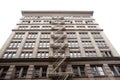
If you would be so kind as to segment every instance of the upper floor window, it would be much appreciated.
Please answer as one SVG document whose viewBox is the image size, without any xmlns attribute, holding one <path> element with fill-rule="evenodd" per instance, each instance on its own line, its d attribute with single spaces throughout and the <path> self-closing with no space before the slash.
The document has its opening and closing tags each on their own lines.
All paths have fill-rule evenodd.
<svg viewBox="0 0 120 80">
<path fill-rule="evenodd" d="M 72 58 L 77 57 L 81 57 L 80 51 L 70 51 L 70 57 L 74 57 Z"/>
<path fill-rule="evenodd" d="M 39 46 L 41 48 L 48 48 L 49 46 L 49 41 L 40 41 Z"/>
<path fill-rule="evenodd" d="M 25 30 L 23 29 L 28 29 L 28 26 L 19 26 L 18 29 Z"/>
<path fill-rule="evenodd" d="M 77 26 L 77 28 L 81 29 L 85 29 L 85 26 Z"/>
<path fill-rule="evenodd" d="M 48 51 L 38 51 L 37 56 L 37 58 L 48 58 Z"/>
<path fill-rule="evenodd" d="M 105 41 L 96 41 L 96 43 L 98 46 L 99 47 L 107 47 L 107 43 L 106 45 Z"/>
<path fill-rule="evenodd" d="M 90 42 L 92 41 L 82 41 L 83 48 L 84 47 L 93 47 L 92 43 Z"/>
<path fill-rule="evenodd" d="M 34 20 L 33 23 L 41 23 L 41 20 Z"/>
<path fill-rule="evenodd" d="M 91 21 L 85 21 L 87 25 L 88 24 L 93 24 L 95 22 Z"/>
<path fill-rule="evenodd" d="M 67 30 L 68 29 L 74 29 L 74 26 L 65 26 Z"/>
<path fill-rule="evenodd" d="M 99 34 L 101 33 L 91 33 L 94 38 L 101 38 L 103 37 Z"/>
<path fill-rule="evenodd" d="M 50 38 L 50 33 L 41 33 L 40 39 L 41 38 Z"/>
<path fill-rule="evenodd" d="M 76 23 L 74 24 L 83 24 L 83 21 L 78 20 L 74 22 Z"/>
<path fill-rule="evenodd" d="M 21 42 L 19 41 L 12 41 L 9 46 L 9 48 L 18 48 L 20 46 Z"/>
<path fill-rule="evenodd" d="M 80 47 L 77 45 L 79 45 L 77 41 L 68 41 L 68 47 Z"/>
<path fill-rule="evenodd" d="M 80 34 L 80 38 L 89 38 L 89 37 L 88 33 L 84 32 L 80 32 L 82 33 L 78 33 Z"/>
<path fill-rule="evenodd" d="M 95 26 L 88 26 L 88 29 L 97 29 L 97 27 Z"/>
<path fill-rule="evenodd" d="M 85 55 L 88 57 L 96 57 L 97 55 L 95 51 L 85 51 Z"/>
<path fill-rule="evenodd" d="M 92 74 L 95 76 L 104 76 L 105 74 L 102 66 L 97 65 L 93 65 L 91 66 Z"/>
<path fill-rule="evenodd" d="M 39 29 L 41 27 L 39 26 L 31 26 L 31 29 Z"/>
<path fill-rule="evenodd" d="M 76 38 L 76 34 L 74 33 L 67 33 L 67 37 L 70 38 Z"/>
<path fill-rule="evenodd" d="M 21 53 L 20 58 L 31 58 L 32 56 L 32 52 L 30 51 L 27 52 L 25 51 Z"/>
<path fill-rule="evenodd" d="M 6 52 L 3 54 L 3 58 L 15 58 L 16 52 L 12 52 L 14 51 L 10 52 Z"/>
<path fill-rule="evenodd" d="M 0 79 L 2 79 L 3 80 L 5 77 L 8 71 L 9 67 L 7 66 L 2 66 L 4 67 L 0 67 Z"/>
<path fill-rule="evenodd" d="M 66 24 L 72 24 L 73 22 L 74 21 L 66 20 L 63 22 Z"/>
<path fill-rule="evenodd" d="M 50 24 L 52 22 L 49 20 L 44 20 L 43 23 L 46 24 Z"/>
<path fill-rule="evenodd" d="M 103 57 L 112 57 L 111 51 L 101 51 Z"/>
<path fill-rule="evenodd" d="M 22 23 L 27 24 L 31 22 L 26 20 L 24 21 L 23 19 Z"/>
<path fill-rule="evenodd" d="M 35 42 L 33 41 L 26 41 L 24 45 L 25 48 L 33 48 L 35 46 Z"/>
<path fill-rule="evenodd" d="M 37 33 L 29 33 L 28 36 L 28 38 L 37 38 Z"/>
<path fill-rule="evenodd" d="M 51 26 L 42 26 L 42 29 L 51 29 Z"/>
<path fill-rule="evenodd" d="M 23 38 L 25 34 L 26 33 L 16 33 L 14 37 L 15 38 Z"/>
</svg>

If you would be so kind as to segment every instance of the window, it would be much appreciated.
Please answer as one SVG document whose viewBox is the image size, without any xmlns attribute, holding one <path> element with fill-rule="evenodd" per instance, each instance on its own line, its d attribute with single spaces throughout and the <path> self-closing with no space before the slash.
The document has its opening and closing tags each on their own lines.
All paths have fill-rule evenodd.
<svg viewBox="0 0 120 80">
<path fill-rule="evenodd" d="M 94 22 L 92 21 L 85 21 L 87 25 L 88 24 L 94 24 Z"/>
<path fill-rule="evenodd" d="M 82 33 L 84 32 L 80 33 L 78 34 L 80 34 L 80 38 L 89 38 L 89 37 L 88 33 Z"/>
<path fill-rule="evenodd" d="M 82 29 L 86 28 L 84 27 L 86 26 L 77 26 L 77 28 Z"/>
<path fill-rule="evenodd" d="M 33 78 L 37 78 L 46 77 L 47 75 L 47 66 L 35 66 L 34 69 L 34 73 Z"/>
<path fill-rule="evenodd" d="M 37 54 L 37 58 L 48 58 L 48 51 L 39 51 Z"/>
<path fill-rule="evenodd" d="M 15 38 L 23 38 L 25 34 L 23 33 L 16 33 L 14 37 Z"/>
<path fill-rule="evenodd" d="M 99 34 L 101 33 L 91 33 L 94 38 L 101 38 L 103 37 Z"/>
<path fill-rule="evenodd" d="M 78 42 L 76 41 L 68 41 L 68 47 L 79 47 L 78 44 Z"/>
<path fill-rule="evenodd" d="M 120 75 L 120 65 L 116 65 L 117 70 Z"/>
<path fill-rule="evenodd" d="M 41 27 L 39 26 L 31 26 L 31 29 L 39 29 Z"/>
<path fill-rule="evenodd" d="M 74 26 L 65 26 L 67 30 L 68 29 L 74 29 Z"/>
<path fill-rule="evenodd" d="M 10 67 L 4 66 L 2 67 L 0 67 L 0 72 L 1 70 L 0 74 L 1 72 L 0 76 L 0 79 L 4 79 L 6 75 L 9 68 Z"/>
<path fill-rule="evenodd" d="M 42 26 L 42 29 L 51 29 L 51 26 Z"/>
<path fill-rule="evenodd" d="M 90 42 L 92 41 L 82 41 L 83 48 L 84 47 L 93 47 L 92 43 Z"/>
<path fill-rule="evenodd" d="M 41 38 L 50 38 L 50 33 L 41 33 L 40 39 Z"/>
<path fill-rule="evenodd" d="M 109 65 L 109 67 L 113 76 L 115 76 L 120 75 L 120 65 L 118 64 L 116 65 Z"/>
<path fill-rule="evenodd" d="M 76 38 L 76 34 L 74 33 L 67 33 L 67 37 L 70 38 Z"/>
<path fill-rule="evenodd" d="M 16 52 L 6 52 L 3 54 L 3 58 L 15 58 Z"/>
<path fill-rule="evenodd" d="M 65 55 L 65 51 L 64 50 L 58 51 L 59 49 L 60 48 L 56 49 L 57 50 L 53 51 L 54 55 L 54 57 L 64 57 Z"/>
<path fill-rule="evenodd" d="M 72 24 L 73 22 L 69 20 L 65 20 L 64 23 L 67 24 Z"/>
<path fill-rule="evenodd" d="M 22 21 L 23 24 L 27 24 L 31 22 L 29 21 L 25 20 L 27 21 Z"/>
<path fill-rule="evenodd" d="M 41 20 L 34 20 L 33 23 L 41 23 Z"/>
<path fill-rule="evenodd" d="M 37 38 L 37 33 L 29 33 L 28 38 Z"/>
<path fill-rule="evenodd" d="M 32 56 L 32 52 L 31 51 L 29 52 L 23 52 L 21 53 L 20 58 L 31 58 Z"/>
<path fill-rule="evenodd" d="M 101 51 L 103 57 L 112 57 L 111 51 Z"/>
<path fill-rule="evenodd" d="M 71 58 L 76 57 L 81 57 L 80 51 L 70 51 L 70 56 Z"/>
<path fill-rule="evenodd" d="M 85 76 L 86 72 L 85 74 L 85 66 L 81 66 L 79 67 L 80 69 L 80 74 L 81 76 Z"/>
<path fill-rule="evenodd" d="M 95 26 L 88 26 L 88 29 L 97 29 L 97 27 Z"/>
<path fill-rule="evenodd" d="M 48 49 L 49 45 L 49 41 L 40 41 L 39 46 L 41 49 L 42 47 L 45 48 L 47 47 Z"/>
<path fill-rule="evenodd" d="M 92 74 L 95 76 L 104 76 L 105 74 L 102 66 L 97 66 L 93 65 L 95 66 L 91 66 Z"/>
<path fill-rule="evenodd" d="M 86 76 L 85 67 L 84 65 L 76 66 L 73 65 L 72 67 L 73 71 L 73 76 L 75 77 L 82 76 Z"/>
<path fill-rule="evenodd" d="M 33 41 L 26 41 L 24 45 L 24 48 L 33 48 L 35 44 L 35 42 Z"/>
<path fill-rule="evenodd" d="M 117 73 L 115 69 L 116 68 L 115 65 L 109 65 L 110 70 L 113 76 L 117 75 Z"/>
<path fill-rule="evenodd" d="M 28 67 L 26 66 L 20 67 L 22 66 L 16 66 L 15 69 L 14 78 L 26 78 L 27 73 L 28 69 Z"/>
<path fill-rule="evenodd" d="M 87 57 L 96 57 L 97 55 L 95 51 L 85 51 L 86 58 Z"/>
<path fill-rule="evenodd" d="M 83 24 L 83 21 L 78 20 L 74 22 L 76 23 L 74 24 Z"/>
<path fill-rule="evenodd" d="M 28 26 L 19 26 L 18 30 L 19 29 L 24 30 L 24 29 L 28 29 Z"/>
<path fill-rule="evenodd" d="M 99 47 L 107 47 L 107 44 L 103 41 L 96 41 L 96 43 L 98 46 Z"/>
<path fill-rule="evenodd" d="M 73 75 L 76 76 L 74 77 L 79 76 L 78 71 L 78 70 L 77 66 L 73 66 L 72 69 L 73 67 Z"/>
<path fill-rule="evenodd" d="M 40 78 L 40 67 L 35 67 L 34 70 L 34 78 Z"/>
<path fill-rule="evenodd" d="M 42 77 L 46 77 L 47 69 L 47 67 L 42 67 Z"/>
<path fill-rule="evenodd" d="M 9 48 L 18 48 L 20 46 L 21 42 L 19 41 L 12 41 L 9 46 Z"/>
</svg>

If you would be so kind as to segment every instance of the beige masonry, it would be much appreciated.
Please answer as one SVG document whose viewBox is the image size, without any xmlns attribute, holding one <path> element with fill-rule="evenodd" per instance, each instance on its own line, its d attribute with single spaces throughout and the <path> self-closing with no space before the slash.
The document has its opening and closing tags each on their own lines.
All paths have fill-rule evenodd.
<svg viewBox="0 0 120 80">
<path fill-rule="evenodd" d="M 19 23 L 16 24 L 16 28 L 11 30 L 13 31 L 12 32 L 0 51 L 0 80 L 4 79 L 7 80 L 120 80 L 120 59 L 119 55 L 106 36 L 103 31 L 93 17 L 93 11 L 22 11 L 22 19 L 21 17 Z M 99 75 L 94 75 L 92 66 L 96 66 L 95 67 L 99 66 L 103 69 L 104 75 L 100 75 L 98 68 L 96 73 Z M 20 45 L 16 46 L 17 44 L 18 43 L 13 44 L 11 49 L 9 46 L 12 41 L 14 42 L 17 41 L 21 41 Z M 110 66 L 114 66 L 117 75 L 113 75 L 112 70 L 111 72 Z M 27 38 L 30 32 L 34 33 L 38 33 L 36 38 L 34 34 L 31 38 Z M 84 69 L 83 72 L 85 72 L 85 76 L 82 76 L 82 70 L 80 69 L 81 65 Z M 19 74 L 18 72 L 19 77 L 15 78 L 15 75 L 17 75 L 17 68 L 20 68 Z M 25 45 L 26 41 L 34 41 L 34 45 L 33 43 L 29 43 Z M 23 52 L 27 52 L 23 57 L 25 58 L 21 58 L 21 54 Z M 97 38 L 93 37 L 93 32 L 97 34 Z M 79 33 L 83 33 L 84 36 L 83 37 L 85 38 L 81 38 Z M 41 37 L 42 33 L 49 33 L 51 34 L 46 34 L 43 36 L 44 38 Z M 27 67 L 27 73 L 23 72 L 25 67 Z M 77 67 L 77 71 L 75 74 L 74 66 Z M 67 33 L 71 33 L 71 38 L 70 37 L 69 38 Z M 22 35 L 18 33 L 23 33 L 24 37 L 20 38 L 21 36 Z M 8 68 L 7 72 L 4 72 L 7 66 Z M 39 77 L 35 77 L 37 73 L 39 73 Z M 13 52 L 15 52 L 15 56 L 12 57 Z M 84 33 L 87 33 L 88 37 L 84 37 L 86 36 Z M 40 41 L 44 41 L 45 42 L 40 44 Z M 35 72 L 36 68 L 38 69 L 38 72 Z M 38 57 L 38 52 L 42 52 L 39 55 Z M 85 45 L 82 41 L 86 41 Z M 96 41 L 100 41 L 97 45 Z M 100 43 L 103 41 L 105 43 Z M 30 51 L 33 53 L 28 53 Z M 17 38 L 14 37 L 17 36 Z M 44 68 L 47 67 L 47 69 Z M 48 41 L 49 43 L 46 42 Z M 88 42 L 90 41 L 91 43 Z"/>
</svg>

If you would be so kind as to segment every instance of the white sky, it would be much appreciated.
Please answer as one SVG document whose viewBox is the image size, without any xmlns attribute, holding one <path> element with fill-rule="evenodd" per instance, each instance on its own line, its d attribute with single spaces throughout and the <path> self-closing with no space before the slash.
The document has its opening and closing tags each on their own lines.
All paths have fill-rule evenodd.
<svg viewBox="0 0 120 80">
<path fill-rule="evenodd" d="M 119 21 L 120 15 L 120 0 L 1 0 L 0 3 L 0 48 L 1 48 L 7 39 L 10 34 L 12 29 L 16 26 L 16 23 L 18 23 L 21 16 L 21 10 L 93 10 L 94 12 L 94 17 L 96 20 L 98 24 L 99 22 L 100 27 L 104 29 L 104 31 L 108 38 L 111 42 L 118 52 L 119 54 L 120 52 L 120 48 L 119 50 L 120 45 L 119 40 L 120 42 L 120 36 L 119 38 L 120 30 L 119 32 L 120 26 L 120 19 Z"/>
</svg>

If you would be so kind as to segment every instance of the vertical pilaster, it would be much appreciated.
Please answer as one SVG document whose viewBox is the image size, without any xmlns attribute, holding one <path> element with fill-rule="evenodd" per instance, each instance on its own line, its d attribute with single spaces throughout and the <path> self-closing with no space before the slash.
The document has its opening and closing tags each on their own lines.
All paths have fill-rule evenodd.
<svg viewBox="0 0 120 80">
<path fill-rule="evenodd" d="M 109 80 L 115 80 L 115 79 L 112 74 L 108 65 L 109 64 L 103 64 L 103 67 L 106 75 L 108 76 Z"/>
<path fill-rule="evenodd" d="M 88 76 L 89 80 L 95 80 L 93 75 L 92 72 L 91 67 L 90 69 L 90 64 L 85 64 L 87 76 Z"/>
<path fill-rule="evenodd" d="M 34 65 L 29 65 L 29 68 L 28 69 L 26 78 L 29 79 L 31 79 L 33 77 Z"/>
<path fill-rule="evenodd" d="M 19 57 L 22 51 L 22 49 L 27 38 L 28 34 L 28 32 L 26 32 L 24 37 L 22 41 L 21 42 L 20 46 L 17 51 L 16 54 L 16 58 L 20 58 Z"/>
<path fill-rule="evenodd" d="M 38 32 L 38 36 L 35 42 L 35 46 L 33 52 L 32 58 L 36 58 L 37 53 L 40 40 L 40 36 L 41 34 L 42 33 Z"/>
<path fill-rule="evenodd" d="M 49 58 L 54 56 L 53 49 L 52 47 L 51 49 L 51 45 L 49 48 Z M 53 44 L 53 38 L 50 38 L 50 45 L 52 44 Z M 53 34 L 53 32 L 50 33 Z"/>
<path fill-rule="evenodd" d="M 77 38 L 80 49 L 82 58 L 83 57 L 85 57 L 85 51 L 83 47 L 82 42 L 80 37 L 79 32 L 76 31 Z"/>
<path fill-rule="evenodd" d="M 96 51 L 97 57 L 102 57 L 102 56 L 98 47 L 95 42 L 95 39 L 92 37 L 91 32 L 88 32 L 88 33 L 90 37 L 90 39 Z"/>
</svg>

